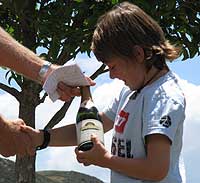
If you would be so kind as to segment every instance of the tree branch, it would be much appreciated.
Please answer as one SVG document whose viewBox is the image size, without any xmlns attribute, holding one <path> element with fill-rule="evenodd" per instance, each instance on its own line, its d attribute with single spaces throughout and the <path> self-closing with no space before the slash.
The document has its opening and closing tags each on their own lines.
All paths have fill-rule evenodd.
<svg viewBox="0 0 200 183">
<path fill-rule="evenodd" d="M 56 114 L 55 114 L 44 128 L 45 129 L 50 129 L 52 128 L 61 121 L 64 117 L 68 109 L 71 104 L 71 102 L 72 102 L 74 98 L 72 98 L 69 102 L 65 102 L 63 106 L 61 107 L 59 111 L 58 110 Z"/>
<path fill-rule="evenodd" d="M 39 101 L 39 105 L 41 103 L 44 103 L 45 99 L 45 98 L 49 95 L 45 92 L 43 96 Z"/>
<path fill-rule="evenodd" d="M 90 78 L 94 80 L 96 78 L 101 74 L 102 74 L 108 71 L 108 69 L 105 69 L 106 65 L 104 64 L 102 64 L 99 69 L 95 70 L 97 71 L 91 75 Z"/>
<path fill-rule="evenodd" d="M 14 88 L 8 86 L 2 83 L 0 83 L 0 89 L 1 89 L 7 92 L 13 96 L 19 101 L 20 101 L 21 95 L 19 91 Z"/>
<path fill-rule="evenodd" d="M 59 55 L 57 60 L 57 64 L 62 65 L 67 61 L 71 59 L 73 56 L 70 56 L 70 55 L 67 49 L 67 45 L 66 44 L 68 43 L 65 43 L 60 54 Z"/>
</svg>

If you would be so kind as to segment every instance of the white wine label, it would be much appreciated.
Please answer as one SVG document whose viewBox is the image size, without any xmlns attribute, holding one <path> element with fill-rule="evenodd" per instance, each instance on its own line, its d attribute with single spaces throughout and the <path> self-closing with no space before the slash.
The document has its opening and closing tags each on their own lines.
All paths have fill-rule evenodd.
<svg viewBox="0 0 200 183">
<path fill-rule="evenodd" d="M 86 119 L 82 121 L 80 121 L 77 125 L 76 123 L 77 137 L 77 141 L 78 145 L 83 143 L 84 142 L 89 141 L 91 140 L 91 136 L 92 134 L 96 135 L 99 140 L 103 143 L 104 143 L 104 135 L 102 122 L 99 121 L 95 119 Z"/>
</svg>

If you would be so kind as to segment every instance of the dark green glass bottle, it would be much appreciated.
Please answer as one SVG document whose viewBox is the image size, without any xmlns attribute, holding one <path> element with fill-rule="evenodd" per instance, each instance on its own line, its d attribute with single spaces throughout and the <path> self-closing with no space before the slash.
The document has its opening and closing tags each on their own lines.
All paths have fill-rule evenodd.
<svg viewBox="0 0 200 183">
<path fill-rule="evenodd" d="M 91 135 L 93 134 L 97 136 L 100 140 L 103 144 L 104 143 L 104 139 L 103 124 L 99 115 L 98 111 L 93 102 L 89 86 L 83 86 L 85 87 L 81 87 L 81 104 L 77 114 L 76 121 L 76 128 L 77 134 L 78 148 L 79 150 L 84 151 L 90 150 L 93 146 L 93 144 L 91 140 Z"/>
</svg>

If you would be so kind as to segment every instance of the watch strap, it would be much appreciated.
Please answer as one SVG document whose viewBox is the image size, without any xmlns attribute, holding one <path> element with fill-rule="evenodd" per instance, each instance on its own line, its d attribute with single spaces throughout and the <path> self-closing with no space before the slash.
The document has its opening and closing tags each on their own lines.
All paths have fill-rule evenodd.
<svg viewBox="0 0 200 183">
<path fill-rule="evenodd" d="M 43 143 L 39 146 L 36 147 L 36 150 L 41 150 L 47 147 L 50 141 L 50 134 L 48 130 L 44 129 L 45 130 L 39 130 L 42 131 L 44 136 L 43 141 Z"/>
</svg>

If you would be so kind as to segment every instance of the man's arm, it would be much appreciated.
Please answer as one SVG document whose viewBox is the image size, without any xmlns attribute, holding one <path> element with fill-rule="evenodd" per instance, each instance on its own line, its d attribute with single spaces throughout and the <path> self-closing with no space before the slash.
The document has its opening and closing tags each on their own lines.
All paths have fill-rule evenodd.
<svg viewBox="0 0 200 183">
<path fill-rule="evenodd" d="M 9 68 L 29 78 L 38 82 L 39 82 L 38 78 L 39 78 L 38 74 L 41 68 L 45 61 L 40 58 L 34 53 L 30 50 L 19 43 L 0 27 L 0 66 L 8 67 Z"/>
<path fill-rule="evenodd" d="M 40 58 L 30 50 L 19 43 L 0 27 L 0 66 L 7 67 L 31 79 L 40 83 L 44 83 L 49 74 L 59 66 L 53 64 L 47 67 L 43 67 L 46 62 Z M 27 153 L 27 148 L 32 149 L 27 146 L 31 143 L 27 144 L 26 142 L 30 142 L 28 135 L 20 131 L 20 124 L 22 124 L 22 119 L 12 120 L 7 120 L 0 116 L 0 154 L 5 156 L 9 156 L 17 154 L 23 154 Z M 78 88 L 74 87 L 65 86 L 65 93 L 62 89 L 63 83 L 58 83 L 57 90 L 60 96 L 60 99 L 64 101 L 69 101 L 72 97 L 81 95 Z M 39 74 L 42 68 L 46 68 L 42 73 L 42 78 Z M 24 126 L 26 124 L 23 122 Z"/>
</svg>

